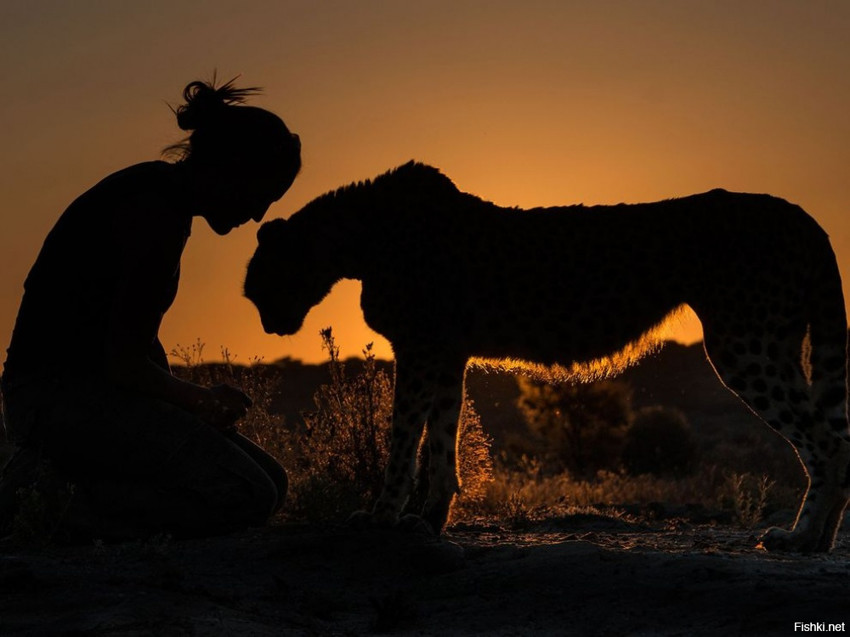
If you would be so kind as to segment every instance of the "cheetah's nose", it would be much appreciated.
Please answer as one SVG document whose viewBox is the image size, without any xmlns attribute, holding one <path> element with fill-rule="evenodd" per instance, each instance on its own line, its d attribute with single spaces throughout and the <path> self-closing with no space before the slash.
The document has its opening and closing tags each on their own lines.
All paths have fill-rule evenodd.
<svg viewBox="0 0 850 637">
<path fill-rule="evenodd" d="M 269 334 L 283 335 L 283 332 L 278 330 L 265 316 L 261 316 L 261 321 L 264 331 Z"/>
</svg>

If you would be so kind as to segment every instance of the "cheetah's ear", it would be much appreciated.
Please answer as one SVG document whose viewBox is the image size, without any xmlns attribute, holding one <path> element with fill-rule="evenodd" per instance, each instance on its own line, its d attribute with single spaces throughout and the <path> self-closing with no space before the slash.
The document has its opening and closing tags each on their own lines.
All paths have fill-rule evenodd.
<svg viewBox="0 0 850 637">
<path fill-rule="evenodd" d="M 269 221 L 261 225 L 257 232 L 257 238 L 258 244 L 277 241 L 282 237 L 286 228 L 286 219 L 274 219 L 276 220 Z"/>
</svg>

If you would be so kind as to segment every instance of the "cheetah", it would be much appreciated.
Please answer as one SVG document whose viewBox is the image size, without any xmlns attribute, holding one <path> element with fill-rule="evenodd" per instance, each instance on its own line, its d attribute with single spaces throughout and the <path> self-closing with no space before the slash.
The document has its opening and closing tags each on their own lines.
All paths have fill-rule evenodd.
<svg viewBox="0 0 850 637">
<path fill-rule="evenodd" d="M 449 178 L 431 166 L 410 162 L 371 180 L 355 183 L 318 197 L 288 219 L 268 221 L 258 231 L 258 246 L 248 266 L 243 292 L 257 306 L 265 332 L 283 335 L 297 333 L 306 315 L 341 278 L 356 279 L 362 282 L 361 305 L 366 324 L 391 342 L 395 358 L 395 383 L 391 449 L 383 489 L 368 518 L 378 524 L 397 523 L 414 483 L 417 450 L 424 430 L 431 460 L 427 469 L 429 489 L 421 518 L 439 534 L 459 485 L 456 473 L 457 435 L 466 366 L 471 358 L 524 360 L 548 366 L 616 360 L 612 355 L 636 347 L 673 312 L 688 304 L 702 321 L 705 352 L 722 383 L 795 448 L 810 481 L 792 530 L 769 529 L 761 540 L 766 549 L 824 553 L 832 548 L 850 495 L 850 433 L 847 416 L 847 323 L 839 271 L 826 233 L 801 208 L 776 197 L 721 190 L 651 203 L 523 209 L 502 207 L 459 190 Z"/>
</svg>

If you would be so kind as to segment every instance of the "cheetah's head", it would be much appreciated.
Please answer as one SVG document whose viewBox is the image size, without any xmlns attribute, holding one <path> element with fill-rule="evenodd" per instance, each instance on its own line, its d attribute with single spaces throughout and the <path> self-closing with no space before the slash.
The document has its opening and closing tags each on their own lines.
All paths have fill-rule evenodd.
<svg viewBox="0 0 850 637">
<path fill-rule="evenodd" d="M 322 259 L 318 258 L 315 242 L 309 237 L 300 236 L 292 223 L 281 218 L 262 224 L 257 234 L 258 246 L 248 265 L 244 286 L 244 295 L 257 307 L 265 332 L 281 335 L 293 335 L 300 329 L 309 310 L 324 298 L 335 281 L 324 274 Z"/>
</svg>

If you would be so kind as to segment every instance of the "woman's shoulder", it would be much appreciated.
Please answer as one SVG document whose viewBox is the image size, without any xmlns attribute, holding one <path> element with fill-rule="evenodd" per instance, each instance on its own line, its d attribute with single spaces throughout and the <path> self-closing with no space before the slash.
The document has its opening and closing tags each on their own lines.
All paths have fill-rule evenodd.
<svg viewBox="0 0 850 637">
<path fill-rule="evenodd" d="M 124 215 L 136 210 L 151 218 L 156 217 L 160 213 L 170 216 L 184 207 L 184 196 L 176 165 L 162 161 L 151 161 L 133 165 L 117 171 L 104 178 L 86 191 L 72 203 L 69 209 L 80 208 L 90 211 L 98 209 L 111 216 L 115 214 Z"/>
<path fill-rule="evenodd" d="M 137 236 L 176 235 L 187 237 L 191 227 L 191 217 L 188 213 L 175 165 L 161 161 L 151 161 L 130 166 L 109 175 L 83 193 L 65 211 L 50 234 L 55 241 L 59 236 L 82 235 L 106 237 L 119 233 L 130 233 Z"/>
<path fill-rule="evenodd" d="M 95 185 L 94 189 L 125 190 L 130 194 L 137 196 L 143 193 L 154 195 L 161 194 L 175 194 L 178 188 L 177 171 L 176 165 L 163 161 L 150 161 L 132 165 L 111 174 Z"/>
</svg>

